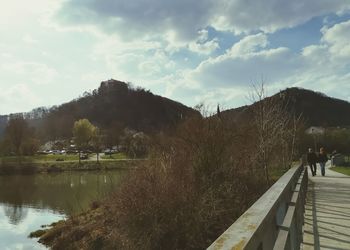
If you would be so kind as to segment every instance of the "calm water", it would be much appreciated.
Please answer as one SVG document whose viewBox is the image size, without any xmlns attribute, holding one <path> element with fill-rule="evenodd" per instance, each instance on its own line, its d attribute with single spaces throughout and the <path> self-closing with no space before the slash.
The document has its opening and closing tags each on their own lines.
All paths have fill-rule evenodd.
<svg viewBox="0 0 350 250">
<path fill-rule="evenodd" d="M 27 250 L 36 249 L 46 249 L 42 245 L 36 242 L 36 239 L 30 239 L 27 237 L 30 232 L 40 229 L 41 225 L 46 225 L 66 217 L 71 214 L 77 213 L 87 209 L 91 201 L 97 200 L 104 197 L 113 190 L 125 173 L 125 171 L 110 171 L 108 172 L 90 172 L 80 173 L 80 172 L 52 174 L 22 175 L 0 176 L 0 249 L 23 249 Z"/>
</svg>

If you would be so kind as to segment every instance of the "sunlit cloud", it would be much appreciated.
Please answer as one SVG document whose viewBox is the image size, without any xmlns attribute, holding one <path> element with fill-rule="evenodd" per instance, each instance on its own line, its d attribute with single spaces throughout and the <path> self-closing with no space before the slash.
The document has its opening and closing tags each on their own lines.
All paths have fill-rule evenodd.
<svg viewBox="0 0 350 250">
<path fill-rule="evenodd" d="M 132 83 L 191 106 L 199 102 L 224 103 L 229 108 L 247 103 L 245 95 L 251 84 L 263 78 L 271 86 L 272 92 L 291 86 L 325 90 L 329 94 L 348 99 L 345 93 L 337 90 L 336 84 L 348 90 L 349 60 L 350 51 L 349 42 L 350 2 L 343 0 L 317 0 L 303 1 L 269 0 L 265 1 L 221 0 L 187 1 L 153 0 L 149 2 L 138 0 L 128 2 L 119 0 L 35 0 L 28 2 L 16 0 L 4 3 L 0 11 L 0 29 L 2 36 L 0 43 L 0 82 L 2 103 L 0 113 L 24 111 L 37 106 L 47 106 L 68 101 L 78 96 L 85 91 L 97 88 L 101 81 L 112 78 Z M 303 36 L 291 37 L 295 34 L 309 34 L 310 30 L 319 36 L 306 40 Z M 291 41 L 302 41 L 298 47 Z M 287 44 L 281 40 L 290 40 Z M 293 30 L 301 31 L 294 34 Z"/>
</svg>

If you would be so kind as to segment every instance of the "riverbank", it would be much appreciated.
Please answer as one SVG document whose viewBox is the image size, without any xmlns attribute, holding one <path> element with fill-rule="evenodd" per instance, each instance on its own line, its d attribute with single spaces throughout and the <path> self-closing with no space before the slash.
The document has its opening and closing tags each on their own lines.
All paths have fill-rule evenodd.
<svg viewBox="0 0 350 250">
<path fill-rule="evenodd" d="M 91 209 L 91 204 L 96 207 L 99 201 L 104 199 L 117 190 L 120 185 L 128 174 L 140 170 L 118 169 L 120 170 L 100 171 L 68 171 L 57 173 L 23 174 L 0 175 L 0 249 L 46 249 L 35 239 L 27 238 L 30 233 L 39 229 L 46 229 L 41 225 L 48 225 L 61 220 L 66 219 Z"/>
<path fill-rule="evenodd" d="M 116 229 L 113 227 L 114 223 L 109 219 L 111 216 L 108 210 L 108 206 L 97 204 L 95 203 L 89 211 L 82 213 L 67 220 L 62 220 L 30 234 L 29 237 L 37 238 L 40 237 L 39 242 L 53 250 L 57 249 L 116 249 L 117 242 L 114 242 L 110 237 L 111 233 Z"/>
<path fill-rule="evenodd" d="M 30 237 L 39 238 L 39 242 L 52 249 L 139 249 L 142 244 L 150 244 L 147 240 L 148 235 L 152 235 L 151 240 L 155 242 L 160 242 L 181 238 L 191 242 L 192 238 L 187 235 L 198 235 L 197 227 L 193 227 L 201 217 L 194 218 L 194 208 L 202 209 L 202 203 L 194 205 L 199 195 L 188 196 L 188 187 L 182 183 L 176 184 L 169 175 L 160 181 L 158 174 L 165 174 L 160 167 L 151 168 L 146 166 L 128 177 L 119 190 L 100 202 L 91 203 L 89 210 L 61 221 L 32 233 Z M 232 197 L 240 202 L 240 206 L 235 208 L 239 211 L 226 219 L 231 222 L 242 214 L 246 208 L 260 196 L 257 190 L 248 195 L 249 200 L 244 200 L 245 194 L 239 193 Z M 285 170 L 274 170 L 271 179 L 278 179 Z M 203 237 L 209 242 L 203 244 L 209 244 L 218 236 L 214 234 L 211 238 L 207 236 Z M 259 184 L 258 180 L 253 177 L 252 183 Z M 154 249 L 149 245 L 143 249 Z M 170 187 L 166 188 L 167 183 L 173 183 Z M 239 180 L 245 175 L 239 173 Z M 172 231 L 171 237 L 166 235 Z M 260 185 L 259 190 L 264 190 Z M 222 233 L 221 228 L 217 232 Z"/>
<path fill-rule="evenodd" d="M 104 170 L 125 169 L 136 168 L 139 163 L 146 160 L 142 159 L 124 159 L 120 160 L 102 160 L 98 162 L 94 161 L 81 161 L 81 163 L 78 161 L 69 161 L 35 162 L 0 162 L 0 175 L 17 174 L 26 174 L 47 173 L 69 171 L 83 171 Z"/>
</svg>

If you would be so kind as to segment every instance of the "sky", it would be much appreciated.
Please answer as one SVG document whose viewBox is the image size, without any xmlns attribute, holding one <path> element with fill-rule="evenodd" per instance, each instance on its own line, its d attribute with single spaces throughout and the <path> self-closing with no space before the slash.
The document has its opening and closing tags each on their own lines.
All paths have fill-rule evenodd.
<svg viewBox="0 0 350 250">
<path fill-rule="evenodd" d="M 224 109 L 250 104 L 248 96 L 252 91 L 252 85 L 264 82 L 270 95 L 289 87 L 299 87 L 322 92 L 330 96 L 350 101 L 350 1 L 346 0 L 152 0 L 14 0 L 8 1 L 0 0 L 0 114 L 29 111 L 35 107 L 58 105 L 81 96 L 85 92 L 98 88 L 100 82 L 111 78 L 127 82 L 183 103 L 192 107 L 200 103 L 210 106 L 219 105 Z"/>
</svg>

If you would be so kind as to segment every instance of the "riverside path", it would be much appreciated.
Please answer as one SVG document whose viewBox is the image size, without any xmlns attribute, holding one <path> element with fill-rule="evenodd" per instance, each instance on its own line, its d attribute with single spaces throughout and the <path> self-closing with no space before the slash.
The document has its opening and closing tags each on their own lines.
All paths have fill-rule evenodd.
<svg viewBox="0 0 350 250">
<path fill-rule="evenodd" d="M 319 167 L 317 170 L 319 172 L 313 178 L 309 169 L 309 182 L 305 212 L 304 231 L 301 249 L 306 250 L 317 249 L 350 250 L 350 177 L 333 171 L 329 168 L 331 164 L 327 164 L 325 177 L 321 176 Z"/>
</svg>

